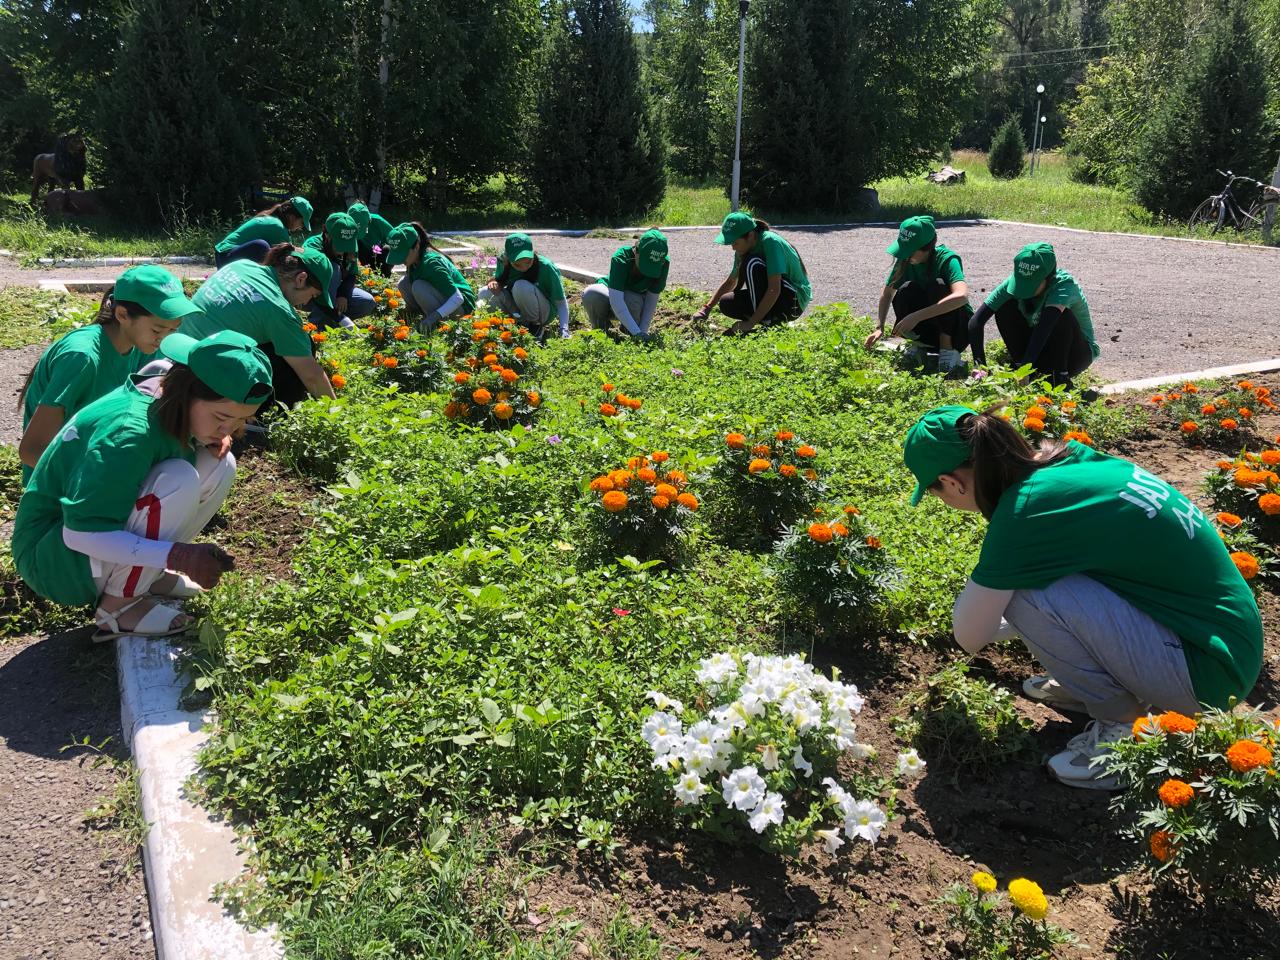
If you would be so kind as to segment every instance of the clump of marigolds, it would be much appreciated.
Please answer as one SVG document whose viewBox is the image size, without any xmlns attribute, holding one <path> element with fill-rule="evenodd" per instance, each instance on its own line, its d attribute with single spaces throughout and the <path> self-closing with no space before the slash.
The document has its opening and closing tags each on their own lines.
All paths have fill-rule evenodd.
<svg viewBox="0 0 1280 960">
<path fill-rule="evenodd" d="M 1176 425 L 1180 435 L 1193 444 L 1236 448 L 1254 436 L 1254 419 L 1259 411 L 1276 409 L 1270 390 L 1243 379 L 1232 387 L 1215 390 L 1209 386 L 1201 387 L 1188 381 L 1178 389 L 1150 396 L 1149 401 L 1171 425 Z"/>
<path fill-rule="evenodd" d="M 1216 468 L 1206 477 L 1205 487 L 1217 510 L 1239 517 L 1248 522 L 1251 531 L 1261 541 L 1272 544 L 1280 544 L 1280 449 L 1273 448 L 1255 452 L 1244 452 L 1234 459 L 1217 461 Z"/>
<path fill-rule="evenodd" d="M 518 423 L 528 425 L 535 419 L 544 402 L 542 391 L 531 379 L 533 361 L 530 351 L 532 342 L 528 330 L 506 316 L 464 316 L 458 324 L 443 324 L 439 331 L 451 341 L 446 359 L 453 367 L 450 398 L 443 411 L 448 420 L 502 430 Z"/>
<path fill-rule="evenodd" d="M 745 538 L 771 544 L 784 534 L 787 528 L 809 514 L 823 490 L 815 464 L 819 450 L 802 440 L 791 430 L 783 428 L 760 436 L 737 431 L 728 432 L 714 473 L 725 488 L 731 508 L 730 526 L 741 530 Z"/>
<path fill-rule="evenodd" d="M 975 960 L 1004 960 L 1009 957 L 1024 960 L 1051 960 L 1056 947 L 1074 942 L 1075 936 L 1048 921 L 1049 903 L 1041 887 L 1029 878 L 1019 878 L 1009 881 L 1006 892 L 1000 892 L 997 878 L 985 870 L 972 873 L 968 884 L 956 883 L 949 887 L 937 902 L 948 910 L 947 925 L 963 937 L 963 956 Z"/>
<path fill-rule="evenodd" d="M 1021 412 L 1019 424 L 1023 433 L 1033 442 L 1045 438 L 1059 438 L 1065 441 L 1077 441 L 1088 446 L 1095 446 L 1095 441 L 1077 422 L 1078 405 L 1076 401 L 1064 398 L 1056 400 L 1052 396 L 1045 394 L 1038 397 Z M 1018 418 L 1011 412 L 1005 415 L 1012 422 Z"/>
<path fill-rule="evenodd" d="M 674 464 L 668 452 L 660 450 L 630 459 L 625 466 L 599 475 L 589 481 L 587 488 L 594 502 L 596 522 L 604 540 L 613 548 L 642 559 L 671 556 L 686 531 L 691 517 L 701 507 L 700 501 L 691 488 L 688 473 Z"/>
<path fill-rule="evenodd" d="M 1249 898 L 1275 882 L 1280 873 L 1280 789 L 1274 761 L 1278 733 L 1275 719 L 1255 710 L 1211 710 L 1193 717 L 1173 712 L 1141 717 L 1133 723 L 1133 737 L 1114 743 L 1104 764 L 1126 789 L 1113 800 L 1113 809 L 1121 814 L 1131 835 L 1142 844 L 1153 872 L 1167 882 L 1196 886 L 1207 897 Z"/>
<path fill-rule="evenodd" d="M 629 414 L 637 413 L 643 407 L 643 400 L 626 394 L 612 382 L 607 380 L 601 383 L 599 396 L 592 400 L 583 399 L 579 401 L 583 411 L 605 422 L 625 420 Z"/>
</svg>

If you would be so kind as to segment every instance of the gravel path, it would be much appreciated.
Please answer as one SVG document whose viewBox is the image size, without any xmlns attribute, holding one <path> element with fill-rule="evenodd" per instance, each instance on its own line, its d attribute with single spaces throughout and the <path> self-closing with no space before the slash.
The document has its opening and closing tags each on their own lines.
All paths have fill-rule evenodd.
<svg viewBox="0 0 1280 960">
<path fill-rule="evenodd" d="M 1093 369 L 1108 380 L 1132 379 L 1280 356 L 1275 336 L 1280 308 L 1280 249 L 1195 243 L 1155 237 L 1135 237 L 1006 224 L 941 226 L 940 239 L 961 254 L 975 304 L 1008 275 L 1013 254 L 1026 243 L 1046 239 L 1055 245 L 1060 265 L 1079 280 L 1087 297 L 1102 354 Z M 866 226 L 849 228 L 824 227 L 782 230 L 801 253 L 813 282 L 816 303 L 848 301 L 858 313 L 873 313 L 891 262 L 883 251 L 896 234 L 896 229 Z M 668 233 L 672 263 L 669 283 L 707 290 L 717 287 L 730 270 L 732 253 L 713 244 L 714 231 L 691 230 Z M 601 271 L 622 239 L 537 236 L 536 248 L 556 261 Z M 994 324 L 989 325 L 988 340 L 995 336 Z"/>
</svg>

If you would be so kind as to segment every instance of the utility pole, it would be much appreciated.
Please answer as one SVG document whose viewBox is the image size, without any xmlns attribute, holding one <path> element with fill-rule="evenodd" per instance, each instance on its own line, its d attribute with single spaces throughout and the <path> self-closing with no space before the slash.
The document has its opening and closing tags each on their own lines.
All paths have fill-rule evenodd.
<svg viewBox="0 0 1280 960">
<path fill-rule="evenodd" d="M 739 208 L 741 160 L 741 139 L 746 23 L 749 0 L 739 0 L 739 35 L 738 77 L 734 156 L 732 174 L 731 201 L 731 209 L 736 212 Z"/>
</svg>

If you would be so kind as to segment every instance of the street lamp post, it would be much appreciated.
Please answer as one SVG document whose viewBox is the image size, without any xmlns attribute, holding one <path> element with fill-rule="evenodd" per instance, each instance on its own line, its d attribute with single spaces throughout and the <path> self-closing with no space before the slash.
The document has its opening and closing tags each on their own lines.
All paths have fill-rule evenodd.
<svg viewBox="0 0 1280 960">
<path fill-rule="evenodd" d="M 1043 140 L 1044 126 L 1047 120 L 1046 116 L 1042 115 L 1039 117 L 1038 130 L 1038 137 L 1035 158 L 1035 164 L 1037 171 L 1039 166 L 1039 158 L 1043 145 Z"/>
<path fill-rule="evenodd" d="M 1036 171 L 1037 152 L 1038 148 L 1039 123 L 1033 121 L 1032 157 L 1030 167 L 1030 174 L 1034 175 Z M 1037 105 L 1035 115 L 1036 119 L 1040 118 L 1042 98 L 1045 91 L 1045 87 L 1043 83 L 1039 83 L 1036 88 L 1037 98 Z"/>
<path fill-rule="evenodd" d="M 739 0 L 739 34 L 738 77 L 734 156 L 732 174 L 731 201 L 731 209 L 736 212 L 739 207 L 740 175 L 741 171 L 741 137 L 746 24 L 749 0 Z"/>
</svg>

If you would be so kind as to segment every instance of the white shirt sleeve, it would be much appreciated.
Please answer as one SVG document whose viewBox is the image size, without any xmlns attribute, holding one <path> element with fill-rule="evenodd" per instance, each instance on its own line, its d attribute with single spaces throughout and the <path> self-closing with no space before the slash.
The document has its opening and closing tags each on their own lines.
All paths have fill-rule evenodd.
<svg viewBox="0 0 1280 960">
<path fill-rule="evenodd" d="M 123 566 L 136 566 L 164 570 L 174 542 L 147 539 L 123 530 L 102 531 L 96 532 L 75 531 L 63 526 L 63 541 L 68 548 L 105 563 Z"/>
<path fill-rule="evenodd" d="M 1005 623 L 1003 616 L 1013 596 L 1013 590 L 997 590 L 980 586 L 970 579 L 955 602 L 953 609 L 953 632 L 958 643 L 967 653 L 976 654 L 999 636 L 1013 635 L 1012 628 Z"/>
<path fill-rule="evenodd" d="M 658 293 L 646 293 L 639 325 L 641 332 L 647 335 L 659 301 Z"/>
<path fill-rule="evenodd" d="M 556 306 L 556 310 L 558 317 L 559 331 L 562 336 L 567 336 L 569 331 L 569 325 L 570 319 L 567 299 L 557 302 Z"/>
<path fill-rule="evenodd" d="M 632 335 L 638 335 L 640 330 L 627 305 L 624 291 L 609 288 L 609 301 L 614 314 L 627 332 Z"/>
<path fill-rule="evenodd" d="M 437 311 L 442 318 L 447 317 L 462 306 L 463 300 L 461 292 L 455 289 L 453 295 L 440 306 Z"/>
</svg>

